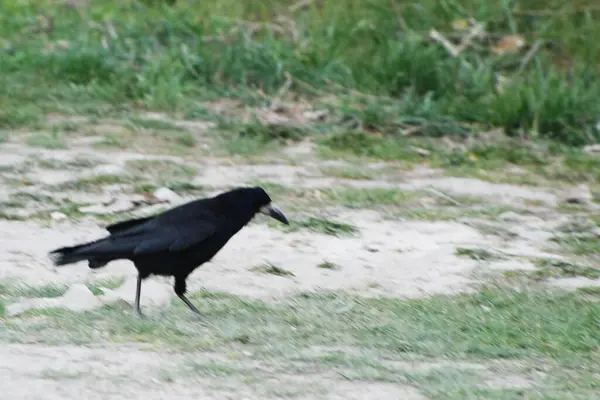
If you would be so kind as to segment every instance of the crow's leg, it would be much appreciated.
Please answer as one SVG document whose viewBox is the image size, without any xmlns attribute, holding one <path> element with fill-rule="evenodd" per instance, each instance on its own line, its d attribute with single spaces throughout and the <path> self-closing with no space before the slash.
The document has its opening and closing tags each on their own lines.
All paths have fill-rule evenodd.
<svg viewBox="0 0 600 400">
<path fill-rule="evenodd" d="M 186 280 L 187 276 L 184 277 L 178 276 L 175 277 L 174 291 L 178 296 L 195 314 L 200 315 L 199 311 L 193 304 L 185 295 L 186 291 Z"/>
<path fill-rule="evenodd" d="M 140 308 L 140 298 L 142 278 L 141 274 L 138 274 L 137 281 L 136 291 L 135 300 L 135 310 L 138 316 L 138 317 L 143 318 L 143 315 Z"/>
</svg>

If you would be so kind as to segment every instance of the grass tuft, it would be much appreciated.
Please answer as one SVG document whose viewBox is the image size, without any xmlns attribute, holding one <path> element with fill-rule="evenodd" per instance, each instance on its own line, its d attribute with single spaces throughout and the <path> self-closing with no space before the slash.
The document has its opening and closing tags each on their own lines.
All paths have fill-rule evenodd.
<svg viewBox="0 0 600 400">
<path fill-rule="evenodd" d="M 331 221 L 326 219 L 311 217 L 307 219 L 299 221 L 290 221 L 290 226 L 281 226 L 281 224 L 274 223 L 270 226 L 275 226 L 285 230 L 287 232 L 293 232 L 301 229 L 305 229 L 331 236 L 352 236 L 359 232 L 358 228 L 349 224 Z"/>
<path fill-rule="evenodd" d="M 50 133 L 38 133 L 30 135 L 27 140 L 27 145 L 34 147 L 38 147 L 48 149 L 63 149 L 67 147 L 62 137 L 58 131 L 53 131 Z"/>
<path fill-rule="evenodd" d="M 317 267 L 322 269 L 337 270 L 338 270 L 342 268 L 338 265 L 334 263 L 327 261 L 325 261 L 317 265 Z"/>
<path fill-rule="evenodd" d="M 465 256 L 474 260 L 478 261 L 491 260 L 495 260 L 501 258 L 498 254 L 493 253 L 484 249 L 480 249 L 474 248 L 475 249 L 467 248 L 456 248 L 455 254 L 459 256 Z"/>
<path fill-rule="evenodd" d="M 257 266 L 250 268 L 250 271 L 262 273 L 266 274 L 270 274 L 283 277 L 288 276 L 295 276 L 292 272 L 278 266 L 270 264 L 267 264 L 263 265 Z"/>
</svg>

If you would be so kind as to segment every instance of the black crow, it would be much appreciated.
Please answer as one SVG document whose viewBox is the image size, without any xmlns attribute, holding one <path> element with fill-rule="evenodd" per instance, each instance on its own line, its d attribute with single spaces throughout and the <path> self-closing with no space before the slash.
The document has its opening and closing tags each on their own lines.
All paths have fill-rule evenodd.
<svg viewBox="0 0 600 400">
<path fill-rule="evenodd" d="M 133 262 L 138 272 L 135 305 L 136 312 L 141 318 L 140 301 L 141 281 L 151 275 L 174 276 L 174 291 L 183 302 L 194 312 L 199 314 L 198 310 L 186 297 L 186 280 L 189 274 L 202 264 L 208 261 L 241 229 L 259 212 L 267 215 L 285 224 L 290 224 L 284 214 L 272 205 L 269 195 L 260 187 L 245 187 L 231 190 L 212 197 L 193 201 L 176 207 L 154 216 L 128 220 L 107 226 L 110 235 L 98 240 L 70 247 L 62 247 L 51 252 L 50 256 L 56 266 L 69 264 L 87 260 L 89 268 L 99 268 L 114 260 L 127 259 Z"/>
</svg>

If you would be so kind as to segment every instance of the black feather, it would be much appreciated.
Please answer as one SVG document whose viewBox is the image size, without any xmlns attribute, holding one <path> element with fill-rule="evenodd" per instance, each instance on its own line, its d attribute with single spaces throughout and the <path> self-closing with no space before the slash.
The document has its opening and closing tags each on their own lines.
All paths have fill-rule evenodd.
<svg viewBox="0 0 600 400">
<path fill-rule="evenodd" d="M 120 231 L 125 230 L 134 226 L 147 222 L 155 216 L 149 216 L 151 217 L 146 217 L 127 220 L 109 225 L 105 228 L 108 232 L 112 234 Z"/>
</svg>

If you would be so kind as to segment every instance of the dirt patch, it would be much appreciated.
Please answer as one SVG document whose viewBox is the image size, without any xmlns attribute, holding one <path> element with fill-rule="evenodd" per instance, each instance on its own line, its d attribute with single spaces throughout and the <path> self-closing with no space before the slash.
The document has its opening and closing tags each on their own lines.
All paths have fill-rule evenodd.
<svg viewBox="0 0 600 400">
<path fill-rule="evenodd" d="M 470 275 L 480 264 L 476 260 L 457 256 L 457 248 L 482 247 L 486 248 L 503 247 L 503 251 L 518 251 L 523 245 L 517 239 L 508 248 L 499 237 L 481 234 L 478 230 L 457 222 L 397 221 L 381 220 L 376 212 L 346 212 L 342 220 L 351 221 L 358 228 L 358 235 L 339 237 L 308 231 L 285 232 L 263 225 L 253 224 L 240 231 L 214 259 L 193 273 L 189 281 L 191 291 L 202 288 L 225 291 L 244 296 L 264 298 L 279 298 L 310 290 L 349 290 L 367 296 L 417 297 L 437 293 L 454 293 L 468 290 L 478 282 Z M 126 261 L 116 261 L 97 271 L 90 270 L 84 263 L 56 268 L 51 265 L 46 253 L 56 247 L 94 239 L 107 233 L 94 222 L 71 223 L 64 222 L 47 226 L 34 222 L 0 221 L 0 239 L 8 250 L 0 255 L 0 277 L 16 277 L 31 284 L 83 282 L 94 277 L 99 278 L 134 276 L 136 272 L 132 264 Z M 291 276 L 279 276 L 256 272 L 251 268 L 266 262 L 291 272 Z M 334 263 L 339 269 L 326 269 L 317 267 L 324 262 Z M 509 265 L 504 264 L 503 268 L 520 268 L 519 264 Z"/>
<path fill-rule="evenodd" d="M 478 282 L 473 273 L 485 268 L 492 270 L 497 263 L 497 270 L 532 269 L 528 260 L 500 260 L 485 263 L 456 255 L 458 248 L 480 248 L 497 249 L 509 257 L 544 257 L 556 215 L 541 217 L 512 215 L 495 222 L 483 222 L 476 219 L 449 221 L 384 220 L 378 213 L 363 210 L 333 209 L 326 212 L 339 221 L 351 223 L 359 232 L 354 236 L 340 237 L 303 230 L 288 232 L 253 223 L 234 237 L 222 252 L 191 276 L 190 289 L 222 290 L 249 297 L 278 298 L 312 290 L 347 290 L 368 296 L 416 297 L 436 293 L 454 293 L 471 290 Z M 279 163 L 245 165 L 218 158 L 186 159 L 174 156 L 150 155 L 124 151 L 97 151 L 87 147 L 64 150 L 32 149 L 17 143 L 2 144 L 2 151 L 24 166 L 29 186 L 12 188 L 9 192 L 26 191 L 32 195 L 48 194 L 48 198 L 80 213 L 88 209 L 90 203 L 110 203 L 123 197 L 128 201 L 133 194 L 122 191 L 134 184 L 124 184 L 115 178 L 133 179 L 130 161 L 159 160 L 186 167 L 192 174 L 181 179 L 209 187 L 210 195 L 225 186 L 251 184 L 258 181 L 294 188 L 321 188 L 350 187 L 360 191 L 374 188 L 418 190 L 434 187 L 454 195 L 476 195 L 489 202 L 513 204 L 520 201 L 535 200 L 554 205 L 555 195 L 549 190 L 483 182 L 472 179 L 432 177 L 432 172 L 420 173 L 418 168 L 401 176 L 396 168 L 391 175 L 385 173 L 391 165 L 384 163 L 364 164 L 363 169 L 382 173 L 375 179 L 356 180 L 327 177 L 322 174 L 323 166 L 347 166 L 345 162 L 312 160 L 295 165 Z M 84 282 L 92 277 L 134 276 L 136 271 L 128 261 L 117 261 L 94 273 L 82 264 L 57 268 L 51 266 L 46 253 L 56 247 L 94 239 L 106 233 L 90 214 L 79 223 L 65 222 L 0 221 L 0 237 L 6 250 L 0 254 L 0 278 L 16 277 L 31 284 Z M 290 272 L 287 276 L 261 273 L 255 267 L 267 263 Z M 64 164 L 62 169 L 44 169 L 44 161 L 57 160 Z M 65 189 L 59 185 L 87 178 L 86 185 Z M 99 185 L 92 194 L 84 189 L 93 184 Z M 24 165 L 27 159 L 36 159 L 39 165 Z M 72 203 L 88 203 L 85 207 L 73 208 Z M 318 268 L 327 262 L 337 268 Z M 88 165 L 80 165 L 82 160 L 94 160 Z M 27 211 L 33 207 L 30 202 L 24 205 Z M 138 167 L 136 174 L 148 172 Z M 309 209 L 302 213 L 323 212 Z M 274 201 L 278 203 L 277 193 L 273 193 Z"/>
<path fill-rule="evenodd" d="M 286 398 L 338 400 L 373 398 L 400 398 L 410 400 L 425 400 L 418 390 L 409 386 L 379 382 L 349 382 L 318 374 L 301 374 L 291 375 L 270 373 L 268 366 L 254 366 L 253 371 L 243 372 L 219 363 L 209 354 L 198 353 L 185 355 L 152 351 L 130 345 L 86 347 L 71 346 L 49 347 L 34 345 L 3 345 L 0 349 L 0 369 L 4 373 L 3 394 L 9 398 L 28 398 L 35 392 L 35 398 L 45 400 L 86 398 L 115 400 L 136 398 L 159 399 L 175 396 L 182 399 L 247 399 Z"/>
<path fill-rule="evenodd" d="M 300 220 L 307 215 L 330 218 L 351 227 L 345 235 L 310 228 L 309 223 L 294 230 L 268 226 L 262 216 L 238 233 L 212 261 L 197 269 L 189 278 L 189 290 L 222 291 L 249 298 L 274 300 L 308 291 L 347 291 L 367 297 L 417 298 L 433 294 L 450 294 L 473 291 L 484 282 L 486 276 L 516 270 L 536 270 L 535 259 L 557 257 L 550 245 L 553 232 L 562 221 L 556 209 L 558 194 L 550 189 L 490 183 L 472 179 L 443 177 L 439 171 L 423 167 L 405 172 L 392 163 L 353 165 L 347 161 L 316 160 L 310 142 L 304 142 L 251 165 L 239 160 L 208 157 L 190 153 L 186 157 L 93 149 L 94 140 L 70 139 L 68 149 L 29 148 L 18 142 L 0 145 L 0 175 L 8 184 L 0 190 L 0 199 L 7 208 L 21 208 L 21 217 L 38 211 L 62 213 L 60 219 L 41 217 L 28 221 L 0 220 L 0 280 L 17 280 L 32 286 L 81 283 L 125 277 L 123 286 L 105 294 L 133 303 L 136 270 L 130 262 L 120 260 L 93 271 L 83 263 L 55 268 L 48 257 L 49 250 L 104 236 L 107 215 L 86 214 L 87 208 L 140 197 L 136 187 L 142 177 L 154 185 L 159 178 L 175 187 L 185 187 L 179 197 L 186 200 L 199 192 L 210 195 L 226 187 L 264 182 L 276 203 L 283 208 L 292 220 Z M 380 383 L 368 368 L 356 379 L 333 367 L 327 373 L 306 368 L 295 375 L 286 369 L 278 370 L 273 360 L 252 364 L 228 360 L 226 355 L 208 352 L 189 354 L 159 352 L 126 343 L 114 346 L 82 347 L 76 346 L 0 345 L 0 368 L 6 376 L 2 390 L 11 398 L 64 399 L 86 396 L 101 399 L 160 398 L 173 397 L 201 399 L 217 398 L 246 399 L 290 398 L 307 399 L 348 399 L 379 398 L 426 399 L 406 378 L 391 379 L 397 370 L 427 385 L 436 384 L 438 369 L 457 369 L 480 374 L 482 387 L 494 389 L 531 387 L 531 381 L 511 368 L 495 375 L 490 366 L 474 363 L 441 362 L 389 362 L 393 373 Z M 495 220 L 479 217 L 407 219 L 345 205 L 317 206 L 305 199 L 302 209 L 286 208 L 284 193 L 296 189 L 329 189 L 354 188 L 353 196 L 372 189 L 389 190 L 393 197 L 360 197 L 355 203 L 387 201 L 399 209 L 404 206 L 392 191 L 415 193 L 433 188 L 437 193 L 423 203 L 448 202 L 467 215 L 483 214 L 487 206 L 509 205 L 518 211 L 497 213 Z M 154 285 L 146 284 L 142 291 L 142 308 L 163 307 L 173 296 L 171 279 L 153 277 Z M 211 126 L 202 123 L 174 121 L 156 113 L 144 117 L 170 123 L 188 132 L 202 133 Z M 108 123 L 96 126 L 99 133 L 120 133 L 121 128 Z M 147 163 L 130 163 L 140 161 L 169 161 L 178 167 L 154 165 L 153 176 Z M 596 281 L 569 282 L 569 287 L 596 286 Z M 137 215 L 159 210 L 154 205 L 135 209 Z M 117 219 L 130 218 L 129 207 Z M 452 375 L 440 375 L 449 382 L 457 379 Z M 177 173 L 183 165 L 189 173 Z"/>
</svg>

